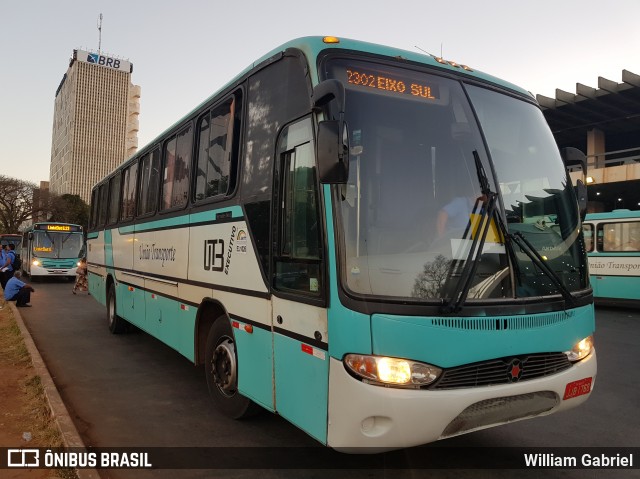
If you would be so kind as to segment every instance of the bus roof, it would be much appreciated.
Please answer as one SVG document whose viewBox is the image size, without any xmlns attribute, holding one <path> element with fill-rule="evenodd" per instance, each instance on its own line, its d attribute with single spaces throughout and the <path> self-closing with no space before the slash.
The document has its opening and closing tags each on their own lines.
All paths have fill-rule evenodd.
<svg viewBox="0 0 640 479">
<path fill-rule="evenodd" d="M 332 49 L 350 52 L 361 52 L 403 60 L 416 64 L 420 64 L 492 84 L 511 91 L 535 102 L 535 97 L 528 91 L 518 86 L 472 68 L 464 69 L 461 64 L 451 61 L 439 59 L 432 55 L 351 39 L 341 38 L 335 43 L 328 43 L 323 39 L 336 37 L 309 36 L 295 39 L 281 45 L 267 53 L 255 61 L 189 112 L 162 132 L 146 145 L 139 149 L 129 160 L 144 153 L 157 143 L 159 139 L 165 136 L 195 114 L 222 92 L 230 88 L 246 76 L 257 66 L 276 55 L 290 48 L 301 50 L 310 59 L 316 59 L 321 52 Z M 310 61 L 311 76 L 314 86 L 318 78 L 316 61 Z M 102 179 L 99 183 L 112 175 L 113 171 Z"/>
<path fill-rule="evenodd" d="M 640 218 L 640 212 L 627 209 L 617 209 L 610 212 L 594 213 L 590 213 L 586 215 L 585 221 L 594 220 L 626 219 L 631 218 Z"/>
</svg>

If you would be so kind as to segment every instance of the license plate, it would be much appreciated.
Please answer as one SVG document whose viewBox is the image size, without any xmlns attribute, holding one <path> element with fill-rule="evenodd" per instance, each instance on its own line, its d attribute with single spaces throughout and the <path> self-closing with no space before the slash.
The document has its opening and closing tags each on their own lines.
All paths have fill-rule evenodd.
<svg viewBox="0 0 640 479">
<path fill-rule="evenodd" d="M 591 391 L 592 382 L 592 378 L 590 377 L 568 383 L 566 386 L 564 395 L 563 400 L 571 399 L 572 398 L 587 394 Z"/>
</svg>

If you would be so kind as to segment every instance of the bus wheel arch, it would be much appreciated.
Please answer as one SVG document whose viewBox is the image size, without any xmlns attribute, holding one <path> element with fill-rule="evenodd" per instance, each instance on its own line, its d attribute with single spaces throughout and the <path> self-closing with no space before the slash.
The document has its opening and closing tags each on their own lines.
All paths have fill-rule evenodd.
<svg viewBox="0 0 640 479">
<path fill-rule="evenodd" d="M 236 419 L 240 419 L 252 416 L 260 411 L 260 407 L 238 391 L 238 362 L 233 331 L 228 317 L 226 313 L 217 318 L 210 329 L 207 336 L 204 361 L 205 365 L 205 375 L 210 395 L 217 408 L 227 416 Z"/>
<path fill-rule="evenodd" d="M 112 334 L 120 334 L 126 331 L 126 321 L 117 314 L 117 307 L 115 283 L 110 275 L 107 280 L 106 287 L 107 291 L 106 295 L 107 317 L 108 325 L 109 329 Z"/>
<path fill-rule="evenodd" d="M 221 303 L 212 299 L 205 299 L 201 304 L 198 310 L 196 317 L 195 334 L 194 338 L 195 356 L 194 361 L 195 365 L 201 365 L 205 363 L 206 347 L 208 335 L 214 323 L 218 318 L 225 317 L 228 319 L 227 311 Z"/>
</svg>

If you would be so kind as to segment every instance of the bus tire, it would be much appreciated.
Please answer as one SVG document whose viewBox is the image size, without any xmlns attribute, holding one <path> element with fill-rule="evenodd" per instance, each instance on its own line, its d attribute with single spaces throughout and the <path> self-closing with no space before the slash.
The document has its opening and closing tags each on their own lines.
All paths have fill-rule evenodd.
<svg viewBox="0 0 640 479">
<path fill-rule="evenodd" d="M 108 325 L 109 329 L 112 334 L 120 334 L 124 332 L 126 328 L 126 324 L 125 320 L 118 316 L 116 310 L 116 298 L 115 285 L 111 284 L 108 291 L 107 298 L 107 315 Z"/>
<path fill-rule="evenodd" d="M 217 408 L 227 416 L 236 419 L 240 419 L 252 416 L 259 412 L 260 407 L 248 398 L 239 393 L 237 389 L 238 379 L 238 367 L 237 356 L 233 334 L 228 317 L 223 315 L 215 321 L 208 334 L 205 353 L 205 374 L 210 395 Z"/>
</svg>

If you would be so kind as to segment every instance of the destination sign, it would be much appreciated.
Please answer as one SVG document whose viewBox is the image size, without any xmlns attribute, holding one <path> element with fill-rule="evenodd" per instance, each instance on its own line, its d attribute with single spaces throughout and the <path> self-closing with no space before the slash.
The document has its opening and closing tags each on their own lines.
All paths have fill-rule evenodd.
<svg viewBox="0 0 640 479">
<path fill-rule="evenodd" d="M 54 232 L 81 232 L 82 230 L 81 226 L 77 225 L 61 224 L 36 224 L 34 227 L 35 230 L 42 230 Z"/>
<path fill-rule="evenodd" d="M 420 82 L 407 77 L 402 77 L 398 75 L 386 72 L 379 72 L 369 71 L 347 67 L 346 72 L 347 83 L 355 86 L 393 93 L 410 96 L 428 101 L 434 101 L 439 99 L 439 90 L 438 85 L 425 82 Z"/>
</svg>

